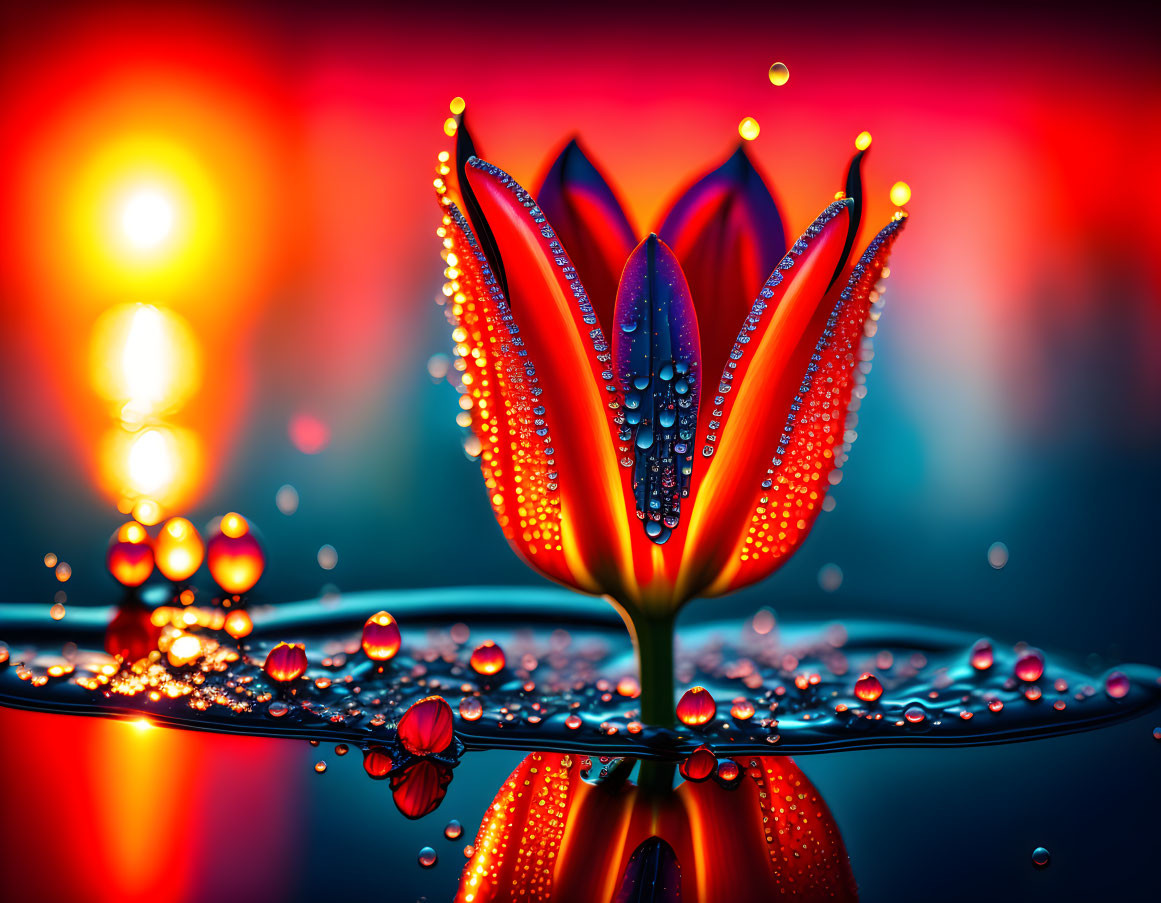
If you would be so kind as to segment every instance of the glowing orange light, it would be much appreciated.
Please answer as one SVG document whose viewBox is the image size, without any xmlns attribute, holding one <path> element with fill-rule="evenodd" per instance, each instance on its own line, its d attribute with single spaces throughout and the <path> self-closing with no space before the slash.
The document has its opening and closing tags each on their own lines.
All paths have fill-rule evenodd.
<svg viewBox="0 0 1161 903">
<path fill-rule="evenodd" d="M 253 629 L 253 623 L 251 618 L 246 611 L 239 609 L 234 609 L 226 618 L 224 624 L 224 628 L 229 635 L 236 639 L 241 639 L 249 635 Z"/>
<path fill-rule="evenodd" d="M 893 205 L 901 207 L 907 204 L 911 198 L 911 191 L 910 186 L 905 182 L 899 181 L 894 184 L 890 190 L 890 199 Z"/>
<path fill-rule="evenodd" d="M 861 700 L 867 702 L 872 702 L 877 700 L 881 697 L 883 690 L 882 684 L 876 676 L 868 672 L 862 674 L 855 683 L 855 695 Z"/>
<path fill-rule="evenodd" d="M 393 617 L 387 611 L 381 611 L 369 618 L 364 625 L 362 637 L 362 647 L 366 655 L 374 661 L 388 661 L 396 655 L 401 645 L 401 636 L 399 628 Z"/>
<path fill-rule="evenodd" d="M 716 716 L 716 703 L 709 691 L 703 687 L 697 686 L 686 691 L 677 704 L 676 713 L 679 720 L 689 726 L 700 726 L 709 722 Z"/>
<path fill-rule="evenodd" d="M 166 653 L 171 666 L 180 667 L 193 663 L 201 656 L 203 651 L 201 642 L 196 636 L 189 634 L 183 634 L 172 641 Z"/>
<path fill-rule="evenodd" d="M 506 658 L 502 648 L 489 639 L 474 650 L 470 658 L 470 665 L 477 673 L 487 676 L 494 675 L 504 668 L 506 662 Z"/>
<path fill-rule="evenodd" d="M 201 537 L 190 521 L 181 517 L 174 517 L 167 521 L 161 530 L 154 544 L 154 553 L 158 570 L 171 581 L 180 582 L 189 579 L 197 570 L 203 561 L 205 550 Z"/>
<path fill-rule="evenodd" d="M 130 725 L 139 731 L 146 731 L 152 729 L 154 726 L 146 718 L 140 718 L 129 722 Z"/>
<path fill-rule="evenodd" d="M 144 527 L 135 521 L 130 521 L 122 525 L 111 538 L 106 557 L 107 568 L 113 577 L 123 585 L 131 587 L 140 586 L 154 570 L 154 554 Z"/>
<path fill-rule="evenodd" d="M 211 576 L 225 592 L 237 594 L 249 591 L 261 577 L 265 566 L 265 556 L 246 519 L 238 514 L 231 512 L 221 518 L 217 524 L 211 524 L 206 556 Z"/>
<path fill-rule="evenodd" d="M 867 131 L 863 131 L 855 138 L 855 145 L 858 150 L 862 151 L 868 149 L 872 142 L 872 135 Z"/>
</svg>

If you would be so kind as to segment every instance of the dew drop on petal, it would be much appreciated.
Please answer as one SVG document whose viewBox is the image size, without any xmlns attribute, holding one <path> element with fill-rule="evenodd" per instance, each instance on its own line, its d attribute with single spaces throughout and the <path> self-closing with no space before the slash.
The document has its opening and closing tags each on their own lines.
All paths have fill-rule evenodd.
<svg viewBox="0 0 1161 903">
<path fill-rule="evenodd" d="M 740 768 L 734 760 L 730 759 L 725 759 L 720 762 L 718 768 L 718 777 L 724 781 L 731 782 L 737 779 L 740 773 Z"/>
</svg>

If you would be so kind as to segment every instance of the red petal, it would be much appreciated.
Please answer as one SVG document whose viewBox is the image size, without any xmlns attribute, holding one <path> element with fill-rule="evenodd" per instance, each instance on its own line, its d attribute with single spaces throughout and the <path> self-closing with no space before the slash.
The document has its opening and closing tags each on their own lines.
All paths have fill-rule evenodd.
<svg viewBox="0 0 1161 903">
<path fill-rule="evenodd" d="M 694 183 L 674 205 L 658 231 L 680 260 L 692 293 L 702 335 L 702 356 L 709 379 L 715 379 L 722 369 L 736 333 L 763 281 L 785 253 L 785 236 L 777 207 L 761 176 L 754 167 L 742 146 L 723 164 Z"/>
<path fill-rule="evenodd" d="M 617 387 L 610 368 L 611 354 L 584 289 L 551 226 L 526 191 L 498 168 L 478 160 L 471 160 L 467 175 L 503 257 L 513 314 L 520 327 L 531 375 L 535 376 L 553 441 L 551 461 L 559 474 L 563 552 L 577 585 L 589 591 L 625 594 L 625 584 L 632 582 L 630 537 L 626 497 L 613 446 L 613 415 Z"/>
<path fill-rule="evenodd" d="M 713 457 L 708 467 L 695 471 L 695 503 L 690 523 L 679 589 L 688 596 L 701 591 L 734 561 L 754 513 L 757 488 L 777 451 L 792 403 L 819 334 L 808 332 L 837 268 L 848 232 L 850 200 L 833 202 L 811 225 L 771 275 L 743 325 L 716 390 L 710 382 L 702 406 L 703 458 Z"/>
<path fill-rule="evenodd" d="M 554 445 L 540 397 L 533 394 L 538 388 L 538 376 L 527 374 L 528 356 L 508 303 L 476 238 L 457 206 L 451 205 L 445 217 L 446 236 L 456 257 L 457 279 L 450 284 L 458 287 L 449 304 L 451 320 L 463 333 L 456 333 L 458 352 L 466 365 L 464 398 L 472 402 L 470 424 L 479 442 L 479 457 L 489 500 L 505 537 L 524 561 L 550 578 L 576 585 L 564 556 L 561 538 L 560 498 L 555 461 L 548 452 Z"/>
<path fill-rule="evenodd" d="M 105 640 L 105 649 L 111 655 L 119 655 L 127 662 L 134 662 L 145 657 L 156 648 L 162 629 L 152 623 L 151 611 L 138 600 L 132 599 L 120 606 L 106 629 Z"/>
<path fill-rule="evenodd" d="M 708 592 L 728 592 L 763 578 L 780 565 L 801 545 L 820 511 L 833 469 L 840 467 L 850 447 L 844 441 L 848 408 L 855 385 L 862 378 L 855 368 L 861 356 L 864 330 L 873 296 L 894 241 L 905 219 L 896 220 L 882 230 L 843 279 L 836 283 L 817 310 L 787 372 L 806 375 L 793 388 L 788 405 L 784 386 L 780 391 L 777 410 L 787 410 L 775 460 L 767 470 L 759 473 L 748 494 L 751 501 L 749 525 L 724 569 Z"/>
<path fill-rule="evenodd" d="M 400 720 L 397 731 L 398 739 L 411 755 L 424 756 L 441 753 L 451 744 L 454 737 L 452 714 L 449 706 L 443 698 L 437 695 L 424 698 L 411 705 Z"/>
<path fill-rule="evenodd" d="M 579 274 L 603 328 L 610 332 L 618 282 L 626 259 L 636 243 L 635 233 L 616 194 L 601 172 L 573 139 L 562 150 L 548 171 L 536 196 L 540 207 L 551 223 Z"/>
<path fill-rule="evenodd" d="M 445 796 L 453 775 L 451 767 L 441 762 L 425 759 L 416 762 L 391 778 L 391 783 L 394 802 L 401 813 L 411 819 L 417 819 L 429 814 L 439 806 Z"/>
<path fill-rule="evenodd" d="M 549 899 L 553 888 L 553 879 L 564 834 L 573 812 L 574 798 L 584 783 L 579 776 L 577 757 L 552 753 L 534 753 L 525 758 L 499 790 L 477 833 L 474 852 L 462 875 L 456 901 L 479 903 L 517 899 L 519 892 L 535 889 L 542 899 Z M 593 899 L 571 885 L 567 885 L 574 899 Z"/>
</svg>

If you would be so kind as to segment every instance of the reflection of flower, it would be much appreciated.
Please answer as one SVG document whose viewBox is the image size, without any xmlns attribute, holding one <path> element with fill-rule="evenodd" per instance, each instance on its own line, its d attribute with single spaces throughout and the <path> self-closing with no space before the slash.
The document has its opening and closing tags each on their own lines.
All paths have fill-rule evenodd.
<svg viewBox="0 0 1161 903">
<path fill-rule="evenodd" d="M 511 900 L 597 901 L 651 899 L 737 902 L 776 899 L 846 901 L 857 899 L 854 880 L 837 825 L 815 788 L 788 757 L 746 757 L 736 760 L 742 772 L 731 782 L 682 783 L 673 793 L 655 794 L 627 783 L 614 787 L 589 784 L 580 778 L 579 755 L 536 753 L 526 758 L 499 791 L 477 834 L 474 853 L 461 878 L 457 903 Z"/>
<path fill-rule="evenodd" d="M 528 564 L 560 583 L 616 599 L 633 627 L 646 678 L 642 706 L 645 719 L 672 718 L 670 625 L 676 608 L 695 595 L 718 595 L 757 581 L 777 568 L 801 543 L 822 506 L 830 474 L 845 454 L 845 415 L 856 385 L 864 327 L 903 215 L 886 225 L 856 262 L 848 260 L 861 217 L 860 152 L 852 162 L 844 196 L 829 205 L 785 253 L 781 218 L 766 186 L 742 149 L 679 198 L 658 230 L 639 243 L 612 189 L 574 141 L 560 154 L 535 200 L 506 173 L 478 158 L 464 126 L 459 126 L 455 167 L 445 161 L 435 182 L 446 214 L 441 229 L 456 350 L 463 360 L 461 405 L 472 423 L 490 501 L 507 539 Z"/>
</svg>

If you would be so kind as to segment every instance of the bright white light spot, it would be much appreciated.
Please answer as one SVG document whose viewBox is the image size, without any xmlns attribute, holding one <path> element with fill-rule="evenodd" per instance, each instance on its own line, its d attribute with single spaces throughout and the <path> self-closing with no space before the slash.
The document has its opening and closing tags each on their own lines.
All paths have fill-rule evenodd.
<svg viewBox="0 0 1161 903">
<path fill-rule="evenodd" d="M 169 487 L 177 475 L 177 463 L 175 450 L 171 438 L 157 429 L 147 429 L 133 443 L 130 449 L 128 459 L 128 468 L 130 480 L 134 489 L 144 495 L 155 496 Z"/>
<path fill-rule="evenodd" d="M 175 218 L 174 208 L 169 198 L 157 190 L 151 189 L 142 189 L 131 195 L 122 210 L 121 221 L 122 230 L 132 246 L 141 250 L 148 250 L 158 247 L 171 233 Z"/>
<path fill-rule="evenodd" d="M 146 719 L 142 718 L 131 722 L 130 725 L 140 731 L 146 731 L 152 728 L 154 726 Z"/>
</svg>

